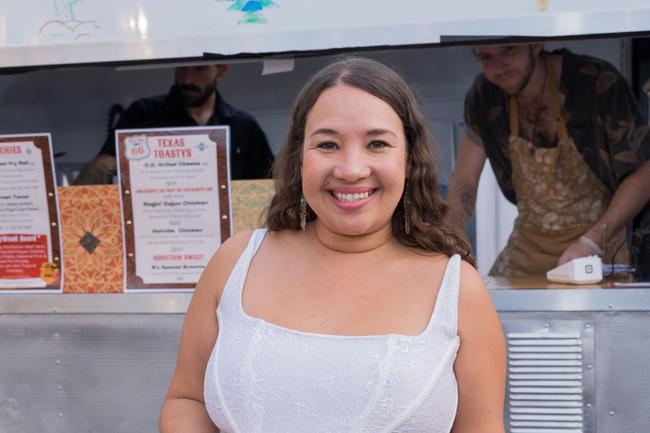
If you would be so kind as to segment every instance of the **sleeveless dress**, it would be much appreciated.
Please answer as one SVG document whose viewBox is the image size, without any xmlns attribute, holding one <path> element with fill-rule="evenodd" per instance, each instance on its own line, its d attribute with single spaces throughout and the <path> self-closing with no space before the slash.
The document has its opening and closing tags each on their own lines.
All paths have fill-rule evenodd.
<svg viewBox="0 0 650 433">
<path fill-rule="evenodd" d="M 205 371 L 204 394 L 206 408 L 213 422 L 225 433 L 377 433 L 381 432 L 418 433 L 447 433 L 451 430 L 457 409 L 458 389 L 453 367 L 460 341 L 457 332 L 457 321 L 460 257 L 454 254 L 448 262 L 431 318 L 425 330 L 417 336 L 394 334 L 359 336 L 346 336 L 312 333 L 288 329 L 248 315 L 242 308 L 242 290 L 250 263 L 266 234 L 266 229 L 257 229 L 228 278 L 216 313 L 219 325 L 219 334 Z"/>
</svg>

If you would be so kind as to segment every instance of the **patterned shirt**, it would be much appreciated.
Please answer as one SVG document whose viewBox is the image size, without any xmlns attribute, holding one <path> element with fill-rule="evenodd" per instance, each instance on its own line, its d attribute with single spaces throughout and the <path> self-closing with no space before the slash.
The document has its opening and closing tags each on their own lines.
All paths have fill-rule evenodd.
<svg viewBox="0 0 650 433">
<path fill-rule="evenodd" d="M 635 170 L 646 161 L 650 160 L 650 135 L 648 123 L 641 113 L 638 104 L 627 82 L 612 65 L 602 60 L 587 56 L 574 54 L 565 49 L 552 52 L 563 57 L 560 84 L 560 91 L 565 97 L 562 112 L 568 131 L 585 161 L 607 188 L 613 192 L 627 175 Z M 467 93 L 465 101 L 465 120 L 470 130 L 479 136 L 503 193 L 511 202 L 516 204 L 516 197 L 512 182 L 512 168 L 508 153 L 508 141 L 510 133 L 508 96 L 495 85 L 490 82 L 480 73 Z"/>
</svg>

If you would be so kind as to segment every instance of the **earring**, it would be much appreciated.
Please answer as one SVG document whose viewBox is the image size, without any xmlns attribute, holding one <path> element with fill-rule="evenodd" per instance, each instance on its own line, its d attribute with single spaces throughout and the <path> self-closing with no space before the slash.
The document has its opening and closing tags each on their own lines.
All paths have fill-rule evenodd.
<svg viewBox="0 0 650 433">
<path fill-rule="evenodd" d="M 408 178 L 405 183 L 405 186 L 403 198 L 403 207 L 404 215 L 403 213 L 404 223 L 404 231 L 406 235 L 410 235 L 411 230 L 410 215 L 409 213 L 410 201 L 408 197 Z"/>
<path fill-rule="evenodd" d="M 300 226 L 302 231 L 304 231 L 306 226 L 307 214 L 307 204 L 303 196 L 301 196 L 300 201 L 299 208 Z"/>
</svg>

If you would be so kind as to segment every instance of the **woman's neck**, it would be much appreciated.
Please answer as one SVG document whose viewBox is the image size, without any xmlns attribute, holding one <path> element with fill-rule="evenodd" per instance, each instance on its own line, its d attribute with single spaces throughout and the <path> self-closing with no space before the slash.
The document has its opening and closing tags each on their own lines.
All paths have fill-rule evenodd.
<svg viewBox="0 0 650 433">
<path fill-rule="evenodd" d="M 392 230 L 390 224 L 375 232 L 359 235 L 344 235 L 332 232 L 317 220 L 307 226 L 307 230 L 313 237 L 316 242 L 326 250 L 336 253 L 345 254 L 371 253 L 380 251 L 395 245 L 395 240 L 392 235 Z"/>
</svg>

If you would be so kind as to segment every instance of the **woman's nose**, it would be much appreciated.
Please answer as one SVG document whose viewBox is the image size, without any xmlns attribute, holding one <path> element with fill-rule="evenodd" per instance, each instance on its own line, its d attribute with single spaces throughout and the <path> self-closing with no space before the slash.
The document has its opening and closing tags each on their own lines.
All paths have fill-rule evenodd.
<svg viewBox="0 0 650 433">
<path fill-rule="evenodd" d="M 350 182 L 354 182 L 358 180 L 369 176 L 371 171 L 367 155 L 360 149 L 347 149 L 343 152 L 341 152 L 340 157 L 333 171 L 333 175 L 338 178 Z"/>
</svg>

